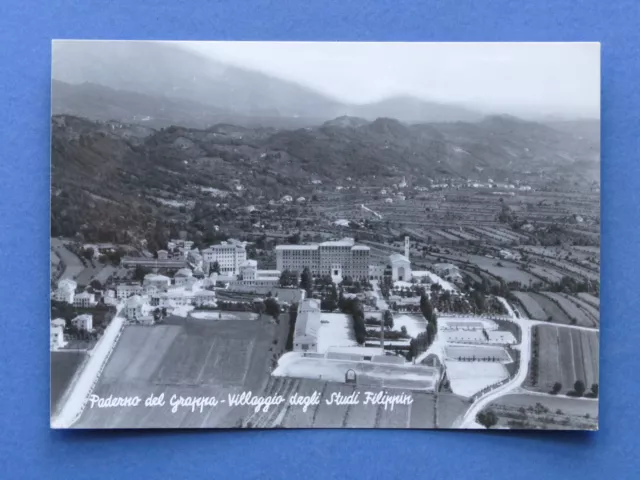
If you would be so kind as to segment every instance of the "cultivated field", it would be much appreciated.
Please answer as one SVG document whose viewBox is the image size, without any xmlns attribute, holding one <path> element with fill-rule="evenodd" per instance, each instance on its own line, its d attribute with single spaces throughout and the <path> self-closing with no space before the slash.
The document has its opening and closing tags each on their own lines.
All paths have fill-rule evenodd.
<svg viewBox="0 0 640 480">
<path fill-rule="evenodd" d="M 469 262 L 475 264 L 480 268 L 487 271 L 491 274 L 504 279 L 507 283 L 512 282 L 518 282 L 525 286 L 540 280 L 529 273 L 522 270 L 518 264 L 516 263 L 505 260 L 485 257 L 476 255 L 469 255 Z"/>
<path fill-rule="evenodd" d="M 592 295 L 588 293 L 578 293 L 578 296 L 586 302 L 590 304 L 596 308 L 599 308 L 600 305 L 599 298 Z"/>
<path fill-rule="evenodd" d="M 527 317 L 531 319 L 542 320 L 547 320 L 548 316 L 545 312 L 535 300 L 526 292 L 520 292 L 516 291 L 512 292 L 516 297 L 523 308 L 524 312 L 523 312 Z"/>
<path fill-rule="evenodd" d="M 598 383 L 599 371 L 599 334 L 595 331 L 573 329 L 548 325 L 540 325 L 533 328 L 537 333 L 537 339 L 533 339 L 533 352 L 537 352 L 537 369 L 532 359 L 530 374 L 525 384 L 525 388 L 546 393 L 550 391 L 556 382 L 560 382 L 562 386 L 559 394 L 565 394 L 571 391 L 575 382 L 581 380 L 588 390 L 592 384 Z M 534 384 L 533 379 L 537 374 L 537 380 Z"/>
<path fill-rule="evenodd" d="M 546 320 L 551 316 L 551 322 L 556 323 L 569 325 L 572 324 L 572 320 L 559 306 L 554 300 L 542 294 L 538 293 L 528 292 L 527 294 L 533 301 L 537 303 L 544 312 L 546 316 L 543 318 L 537 318 Z"/>
<path fill-rule="evenodd" d="M 228 394 L 243 391 L 261 392 L 268 378 L 272 341 L 275 331 L 275 325 L 260 321 L 251 322 L 241 321 L 213 322 L 205 320 L 187 319 L 181 323 L 148 327 L 127 325 L 94 390 L 94 394 L 104 398 L 110 396 L 140 396 L 144 401 L 150 394 L 159 395 L 164 393 L 166 406 L 148 409 L 143 406 L 99 409 L 87 407 L 74 428 L 181 428 L 231 426 L 242 419 L 234 416 L 235 409 L 224 404 L 194 412 L 189 408 L 181 408 L 175 414 L 170 411 L 169 399 L 172 395 L 185 396 L 227 398 Z"/>
<path fill-rule="evenodd" d="M 597 327 L 598 323 L 596 322 L 597 314 L 595 318 L 566 295 L 553 292 L 544 292 L 543 295 L 544 295 L 557 303 L 560 308 L 571 320 L 576 325 L 588 327 Z"/>
<path fill-rule="evenodd" d="M 50 357 L 51 361 L 50 373 L 51 409 L 52 416 L 62 405 L 62 401 L 74 377 L 87 357 L 86 351 L 70 350 L 60 350 L 52 352 Z"/>
<path fill-rule="evenodd" d="M 499 419 L 497 427 L 504 427 L 534 429 L 560 429 L 565 430 L 582 429 L 596 430 L 598 426 L 598 404 L 597 400 L 547 396 L 526 394 L 515 394 L 501 397 L 485 409 L 494 411 Z"/>
</svg>

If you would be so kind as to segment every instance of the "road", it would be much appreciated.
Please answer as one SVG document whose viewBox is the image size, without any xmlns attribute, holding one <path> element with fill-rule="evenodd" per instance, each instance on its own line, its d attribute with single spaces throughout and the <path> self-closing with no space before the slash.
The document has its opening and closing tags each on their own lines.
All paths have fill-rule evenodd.
<svg viewBox="0 0 640 480">
<path fill-rule="evenodd" d="M 484 408 L 500 397 L 508 393 L 521 385 L 527 378 L 531 356 L 531 328 L 539 322 L 517 317 L 506 301 L 500 297 L 498 297 L 503 303 L 509 312 L 511 319 L 519 325 L 522 333 L 521 343 L 517 347 L 520 351 L 520 359 L 517 373 L 510 381 L 499 387 L 489 392 L 474 402 L 464 415 L 454 423 L 454 428 L 473 428 L 477 425 L 475 419 L 478 413 Z"/>
<path fill-rule="evenodd" d="M 376 298 L 376 306 L 379 310 L 384 311 L 389 309 L 388 304 L 384 299 L 381 292 L 379 287 L 379 283 L 376 279 L 371 282 L 373 289 L 373 293 Z"/>
<path fill-rule="evenodd" d="M 59 279 L 74 279 L 84 270 L 84 266 L 78 257 L 70 251 L 69 251 L 61 240 L 57 238 L 51 238 L 51 249 L 57 254 L 65 268 L 65 270 Z"/>
</svg>

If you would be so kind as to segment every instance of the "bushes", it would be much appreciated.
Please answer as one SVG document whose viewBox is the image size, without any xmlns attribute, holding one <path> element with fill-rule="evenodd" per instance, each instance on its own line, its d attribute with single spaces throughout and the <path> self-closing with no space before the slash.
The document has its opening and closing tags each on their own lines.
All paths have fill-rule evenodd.
<svg viewBox="0 0 640 480">
<path fill-rule="evenodd" d="M 341 294 L 340 307 L 343 313 L 346 313 L 351 315 L 353 319 L 353 325 L 356 341 L 360 344 L 364 344 L 367 333 L 365 325 L 365 316 L 361 301 L 357 298 L 351 299 L 344 298 Z"/>
<path fill-rule="evenodd" d="M 293 350 L 293 345 L 295 326 L 297 318 L 298 304 L 296 303 L 292 303 L 289 309 L 289 329 L 286 344 L 286 350 L 289 351 Z"/>
</svg>

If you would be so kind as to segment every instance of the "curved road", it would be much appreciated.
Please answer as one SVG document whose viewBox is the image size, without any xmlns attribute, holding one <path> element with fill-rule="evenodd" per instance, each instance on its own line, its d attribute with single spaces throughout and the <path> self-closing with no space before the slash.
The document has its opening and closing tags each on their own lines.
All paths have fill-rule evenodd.
<svg viewBox="0 0 640 480">
<path fill-rule="evenodd" d="M 476 415 L 485 407 L 501 396 L 505 395 L 522 384 L 527 377 L 529 368 L 531 349 L 531 329 L 532 325 L 529 321 L 522 322 L 518 321 L 521 327 L 522 333 L 522 341 L 519 346 L 520 354 L 520 363 L 518 371 L 513 379 L 501 386 L 489 392 L 484 396 L 479 398 L 456 423 L 458 428 L 474 428 Z"/>
<path fill-rule="evenodd" d="M 503 298 L 499 297 L 507 309 L 510 314 L 511 319 L 520 326 L 522 336 L 520 344 L 516 346 L 520 351 L 520 358 L 518 371 L 514 377 L 508 382 L 493 390 L 476 400 L 462 417 L 456 420 L 454 424 L 454 428 L 476 428 L 475 418 L 482 409 L 498 398 L 508 393 L 521 385 L 526 379 L 528 374 L 531 355 L 531 327 L 541 322 L 538 322 L 523 318 L 517 318 L 507 302 Z"/>
</svg>

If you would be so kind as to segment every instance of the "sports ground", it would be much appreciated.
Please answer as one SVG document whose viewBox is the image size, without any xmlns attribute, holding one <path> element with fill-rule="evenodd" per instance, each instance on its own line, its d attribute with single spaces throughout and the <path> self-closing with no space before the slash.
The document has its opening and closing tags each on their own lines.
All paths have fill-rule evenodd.
<svg viewBox="0 0 640 480">
<path fill-rule="evenodd" d="M 170 324 L 151 326 L 126 326 L 92 393 L 102 398 L 139 396 L 143 402 L 136 406 L 118 407 L 102 409 L 88 405 L 73 428 L 185 428 L 230 426 L 238 420 L 232 416 L 233 408 L 222 405 L 201 412 L 183 408 L 172 414 L 169 400 L 173 395 L 181 396 L 226 398 L 228 394 L 251 390 L 258 393 L 267 382 L 276 326 L 268 321 L 238 321 L 212 322 L 208 320 L 186 319 Z M 151 395 L 158 396 L 163 394 L 167 406 L 154 408 L 145 407 L 144 400 Z"/>
</svg>

